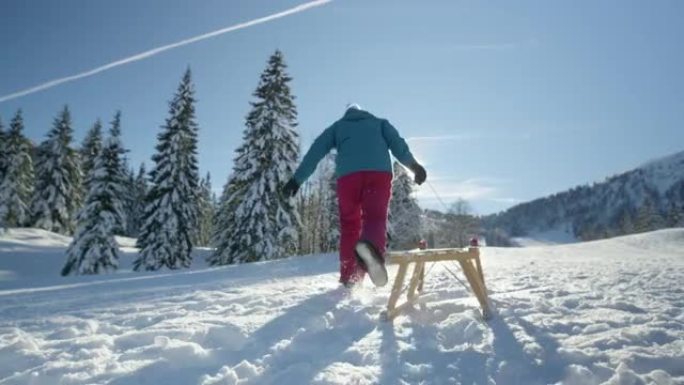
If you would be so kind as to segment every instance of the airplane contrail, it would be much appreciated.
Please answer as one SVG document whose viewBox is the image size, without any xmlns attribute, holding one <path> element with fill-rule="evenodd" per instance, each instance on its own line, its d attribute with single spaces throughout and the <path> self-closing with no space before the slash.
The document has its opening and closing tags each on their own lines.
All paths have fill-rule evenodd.
<svg viewBox="0 0 684 385">
<path fill-rule="evenodd" d="M 0 97 L 0 103 L 4 102 L 41 91 L 69 82 L 95 75 L 113 68 L 148 58 L 163 52 L 227 33 L 267 22 L 323 5 L 333 0 L 316 0 L 307 3 L 301 4 L 292 8 L 273 14 L 238 24 L 186 39 L 180 41 L 155 48 L 100 66 L 84 72 L 56 79 L 22 90 L 6 95 Z"/>
</svg>

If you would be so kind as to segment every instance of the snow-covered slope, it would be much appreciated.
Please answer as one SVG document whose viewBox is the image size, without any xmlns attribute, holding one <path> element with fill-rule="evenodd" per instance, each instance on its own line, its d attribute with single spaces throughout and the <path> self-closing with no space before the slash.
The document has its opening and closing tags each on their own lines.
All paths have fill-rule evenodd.
<svg viewBox="0 0 684 385">
<path fill-rule="evenodd" d="M 171 385 L 206 384 L 595 384 L 621 385 L 644 384 L 684 384 L 684 230 L 676 229 L 587 243 L 529 248 L 482 248 L 486 280 L 497 315 L 486 323 L 480 320 L 475 299 L 440 265 L 428 266 L 425 303 L 388 324 L 378 320 L 390 290 L 365 287 L 350 293 L 338 286 L 336 256 L 324 255 L 221 268 L 139 274 L 126 272 L 97 277 L 57 277 L 64 256 L 59 255 L 68 240 L 48 234 L 14 232 L 0 238 L 0 269 L 15 279 L 5 280 L 0 291 L 0 384 L 167 384 Z M 49 265 L 57 267 L 48 275 Z"/>
<path fill-rule="evenodd" d="M 523 247 L 542 246 L 573 243 L 578 242 L 578 239 L 572 234 L 572 230 L 565 227 L 558 228 L 544 231 L 538 231 L 530 233 L 523 237 L 518 237 L 512 238 L 512 242 L 517 246 Z"/>
<path fill-rule="evenodd" d="M 638 168 L 644 171 L 644 173 L 648 176 L 650 184 L 656 187 L 661 194 L 665 194 L 669 190 L 676 184 L 684 179 L 684 151 L 678 153 L 648 162 Z"/>
<path fill-rule="evenodd" d="M 483 218 L 483 225 L 488 229 L 501 228 L 516 238 L 538 232 L 567 227 L 571 229 L 574 236 L 584 239 L 594 239 L 634 232 L 634 227 L 644 227 L 649 230 L 667 227 L 684 226 L 684 151 L 672 155 L 649 162 L 633 170 L 608 178 L 603 182 L 578 187 L 546 197 L 517 205 L 501 213 Z M 648 218 L 644 217 L 648 213 Z"/>
</svg>

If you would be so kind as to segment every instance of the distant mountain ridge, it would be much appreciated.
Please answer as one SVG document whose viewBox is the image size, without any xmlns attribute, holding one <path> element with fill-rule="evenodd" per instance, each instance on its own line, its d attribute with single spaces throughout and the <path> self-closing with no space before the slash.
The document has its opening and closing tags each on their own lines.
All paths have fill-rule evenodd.
<svg viewBox="0 0 684 385">
<path fill-rule="evenodd" d="M 563 229 L 580 239 L 588 240 L 684 225 L 684 151 L 672 155 L 648 162 L 637 168 L 608 178 L 602 182 L 575 187 L 569 190 L 517 205 L 500 213 L 483 217 L 482 226 L 489 231 L 496 229 L 504 232 L 513 238 L 551 229 Z"/>
</svg>

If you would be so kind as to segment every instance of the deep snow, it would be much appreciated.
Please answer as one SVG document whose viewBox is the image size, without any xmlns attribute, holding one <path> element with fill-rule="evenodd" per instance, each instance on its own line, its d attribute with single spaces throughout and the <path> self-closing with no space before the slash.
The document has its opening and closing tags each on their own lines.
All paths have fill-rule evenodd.
<svg viewBox="0 0 684 385">
<path fill-rule="evenodd" d="M 684 384 L 684 228 L 585 243 L 527 248 L 482 248 L 482 256 L 487 283 L 496 315 L 487 323 L 481 321 L 475 299 L 439 264 L 429 273 L 424 304 L 388 324 L 377 320 L 386 303 L 389 288 L 375 289 L 368 284 L 350 293 L 338 286 L 335 255 L 307 256 L 272 262 L 209 269 L 201 262 L 204 251 L 197 251 L 197 266 L 191 270 L 151 273 L 132 273 L 126 270 L 135 254 L 131 240 L 119 239 L 127 245 L 119 273 L 94 277 L 59 277 L 68 238 L 37 230 L 23 229 L 0 235 L 0 384 L 388 384 L 638 384 Z"/>
</svg>

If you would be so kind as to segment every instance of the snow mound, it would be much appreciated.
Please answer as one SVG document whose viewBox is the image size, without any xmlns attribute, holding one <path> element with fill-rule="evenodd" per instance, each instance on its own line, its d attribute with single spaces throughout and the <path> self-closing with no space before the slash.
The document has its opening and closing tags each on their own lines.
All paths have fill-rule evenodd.
<svg viewBox="0 0 684 385">
<path fill-rule="evenodd" d="M 115 236 L 115 239 L 118 245 L 122 248 L 130 249 L 132 250 L 136 248 L 136 239 L 134 238 L 118 236 Z"/>
<path fill-rule="evenodd" d="M 45 230 L 32 228 L 10 228 L 6 230 L 0 230 L 0 252 L 6 252 L 11 251 L 11 248 L 22 246 L 34 247 L 67 247 L 71 241 L 71 237 L 66 236 Z"/>
</svg>

